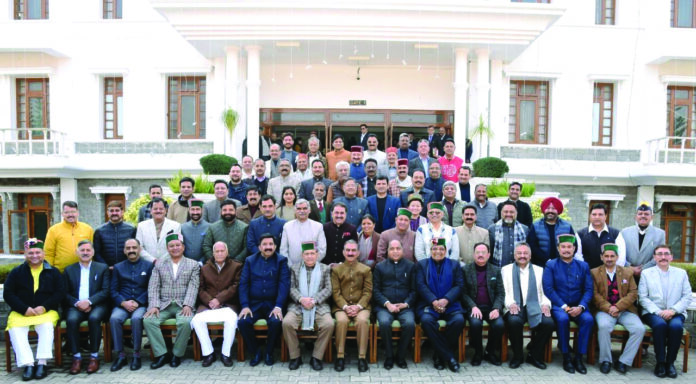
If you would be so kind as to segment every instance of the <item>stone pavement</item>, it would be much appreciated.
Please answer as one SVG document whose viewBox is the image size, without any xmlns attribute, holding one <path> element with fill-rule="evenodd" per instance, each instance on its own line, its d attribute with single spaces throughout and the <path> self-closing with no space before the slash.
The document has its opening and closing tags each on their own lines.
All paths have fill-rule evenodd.
<svg viewBox="0 0 696 384">
<path fill-rule="evenodd" d="M 408 358 L 409 368 L 404 371 L 396 367 L 389 371 L 383 369 L 380 361 L 376 364 L 371 364 L 369 372 L 359 373 L 357 369 L 357 350 L 348 347 L 346 370 L 340 374 L 334 371 L 331 364 L 324 364 L 324 371 L 314 372 L 308 365 L 310 353 L 303 350 L 304 365 L 297 371 L 289 371 L 286 363 L 277 362 L 273 367 L 267 367 L 262 364 L 253 368 L 248 365 L 248 360 L 243 363 L 236 362 L 232 368 L 226 368 L 218 361 L 208 368 L 202 368 L 199 362 L 193 362 L 190 349 L 181 366 L 175 369 L 167 366 L 154 371 L 149 368 L 149 357 L 144 357 L 142 370 L 131 372 L 127 367 L 116 373 L 109 372 L 110 364 L 103 364 L 98 372 L 89 376 L 84 373 L 74 376 L 68 375 L 70 357 L 65 357 L 62 369 L 51 367 L 50 375 L 41 382 L 60 383 L 96 383 L 199 384 L 216 384 L 242 382 L 246 384 L 299 383 L 314 384 L 371 382 L 376 383 L 528 383 L 540 384 L 547 383 L 609 383 L 613 384 L 660 381 L 652 373 L 655 360 L 651 349 L 644 361 L 643 367 L 639 369 L 631 368 L 625 376 L 612 371 L 608 376 L 601 373 L 597 365 L 588 367 L 587 375 L 568 374 L 562 370 L 561 363 L 562 359 L 558 351 L 554 348 L 553 361 L 546 370 L 540 370 L 525 364 L 515 370 L 509 369 L 506 362 L 499 368 L 484 362 L 480 367 L 473 367 L 466 361 L 457 375 L 446 370 L 438 371 L 432 367 L 431 350 L 426 346 L 423 351 L 423 362 L 416 365 Z M 686 375 L 681 372 L 682 353 L 678 355 L 676 366 L 680 376 L 675 380 L 665 378 L 662 382 L 696 382 L 696 353 L 691 349 L 689 361 L 689 371 Z M 13 373 L 7 374 L 3 368 L 0 378 L 1 383 L 21 383 L 21 372 L 13 366 Z M 5 356 L 3 347 L 0 358 L 4 362 Z"/>
</svg>

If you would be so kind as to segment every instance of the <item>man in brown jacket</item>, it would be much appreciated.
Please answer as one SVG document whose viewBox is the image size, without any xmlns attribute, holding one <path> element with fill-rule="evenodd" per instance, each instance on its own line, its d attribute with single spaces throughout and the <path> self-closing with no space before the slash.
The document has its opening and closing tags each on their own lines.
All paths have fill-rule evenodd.
<svg viewBox="0 0 696 384">
<path fill-rule="evenodd" d="M 359 351 L 358 368 L 360 372 L 368 371 L 368 365 L 366 359 L 369 332 L 370 304 L 372 293 L 372 276 L 371 269 L 357 261 L 359 254 L 357 241 L 349 240 L 344 244 L 343 254 L 345 261 L 332 269 L 331 276 L 334 304 L 332 311 L 335 315 L 336 320 L 335 333 L 337 352 L 337 357 L 334 368 L 338 372 L 344 371 L 345 366 L 344 353 L 346 336 L 348 325 L 351 320 L 355 323 L 357 330 L 358 347 Z"/>
<path fill-rule="evenodd" d="M 261 211 L 259 206 L 260 194 L 258 187 L 251 185 L 246 189 L 247 204 L 240 207 L 237 211 L 237 218 L 248 225 L 251 221 L 251 220 L 261 216 Z"/>
<path fill-rule="evenodd" d="M 207 323 L 224 322 L 223 339 L 221 358 L 223 364 L 230 368 L 233 364 L 230 354 L 237 325 L 237 313 L 239 309 L 238 287 L 243 264 L 228 257 L 228 249 L 226 243 L 219 241 L 213 245 L 213 257 L 201 269 L 198 296 L 199 305 L 196 314 L 191 321 L 191 325 L 200 341 L 203 358 L 202 367 L 209 367 L 216 359 L 211 341 L 208 332 Z"/>
<path fill-rule="evenodd" d="M 594 288 L 593 305 L 597 312 L 595 317 L 598 327 L 598 338 L 600 354 L 600 371 L 605 374 L 609 373 L 612 367 L 611 340 L 610 334 L 617 322 L 628 330 L 630 335 L 623 352 L 614 367 L 619 373 L 626 373 L 627 367 L 631 365 L 643 339 L 645 328 L 640 318 L 637 314 L 637 309 L 635 303 L 638 297 L 638 292 L 631 268 L 626 268 L 615 265 L 618 258 L 618 248 L 615 244 L 607 243 L 602 246 L 601 258 L 604 264 L 591 270 Z"/>
</svg>

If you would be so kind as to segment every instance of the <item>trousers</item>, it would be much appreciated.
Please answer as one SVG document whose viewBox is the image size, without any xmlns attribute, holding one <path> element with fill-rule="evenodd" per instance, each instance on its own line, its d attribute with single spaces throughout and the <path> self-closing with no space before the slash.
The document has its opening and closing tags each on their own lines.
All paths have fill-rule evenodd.
<svg viewBox="0 0 696 384">
<path fill-rule="evenodd" d="M 113 345 L 115 350 L 120 353 L 124 351 L 123 342 L 123 324 L 129 317 L 131 320 L 131 327 L 134 352 L 140 352 L 143 328 L 143 317 L 146 312 L 146 307 L 139 307 L 131 313 L 120 307 L 115 307 L 112 311 L 110 319 L 110 326 L 112 334 Z"/>
<path fill-rule="evenodd" d="M 28 366 L 34 364 L 34 359 L 29 340 L 29 333 L 30 327 L 13 327 L 8 330 L 13 349 L 16 357 L 16 363 L 18 367 Z M 49 359 L 53 358 L 54 327 L 51 321 L 33 326 L 38 336 L 36 356 L 36 360 Z"/>
<path fill-rule="evenodd" d="M 482 342 L 483 322 L 485 321 L 489 324 L 488 339 L 486 349 L 486 351 L 492 354 L 500 347 L 502 336 L 505 327 L 502 316 L 498 316 L 495 320 L 491 320 L 490 317 L 491 308 L 479 307 L 482 313 L 482 319 L 473 318 L 469 312 L 469 322 L 470 328 L 468 332 L 471 346 L 475 349 L 475 353 L 479 355 L 482 353 Z"/>
<path fill-rule="evenodd" d="M 299 346 L 299 342 L 297 334 L 297 330 L 302 323 L 303 318 L 302 314 L 297 314 L 290 310 L 283 319 L 282 324 L 283 335 L 288 347 L 290 359 L 295 359 L 301 357 L 301 351 Z M 317 330 L 317 336 L 312 355 L 314 357 L 321 360 L 331 339 L 331 336 L 334 330 L 334 323 L 330 313 L 322 315 L 315 314 L 315 327 Z"/>
<path fill-rule="evenodd" d="M 570 352 L 569 344 L 570 322 L 571 321 L 575 322 L 579 328 L 577 353 L 583 355 L 587 353 L 588 344 L 594 320 L 592 316 L 588 311 L 583 311 L 578 317 L 570 317 L 562 308 L 554 306 L 551 311 L 556 323 L 556 330 L 558 338 L 558 344 L 560 345 L 562 353 L 566 354 Z"/>
<path fill-rule="evenodd" d="M 369 325 L 370 311 L 366 310 L 360 310 L 355 318 L 352 318 L 357 330 L 357 337 L 359 354 L 359 358 L 365 358 L 368 346 L 369 330 Z M 349 323 L 351 319 L 346 314 L 344 311 L 340 310 L 335 313 L 336 322 L 335 331 L 337 354 L 337 358 L 344 358 L 345 354 L 345 342 Z"/>
<path fill-rule="evenodd" d="M 542 315 L 541 322 L 536 327 L 531 330 L 531 339 L 527 347 L 534 358 L 538 361 L 543 361 L 544 348 L 549 339 L 552 335 L 555 325 L 552 318 Z M 523 360 L 523 336 L 524 324 L 527 322 L 526 309 L 522 308 L 518 314 L 514 315 L 508 312 L 505 316 L 505 321 L 508 328 L 508 332 L 515 359 L 520 361 Z"/>
<path fill-rule="evenodd" d="M 173 352 L 174 356 L 180 357 L 184 356 L 191 332 L 191 328 L 190 323 L 193 316 L 183 316 L 180 313 L 183 308 L 174 303 L 161 310 L 158 317 L 153 316 L 144 318 L 143 322 L 145 330 L 149 339 L 154 357 L 160 357 L 168 352 L 160 326 L 164 322 L 169 319 L 176 318 L 176 335 L 173 347 Z"/>
<path fill-rule="evenodd" d="M 605 312 L 598 311 L 595 316 L 598 328 L 597 334 L 600 354 L 599 358 L 599 362 L 612 362 L 611 345 L 611 333 L 614 327 L 618 323 L 625 327 L 629 333 L 629 338 L 623 352 L 618 360 L 629 367 L 632 363 L 634 358 L 640 347 L 645 332 L 645 328 L 638 315 L 628 311 L 621 312 L 617 318 L 615 318 Z"/>
<path fill-rule="evenodd" d="M 460 312 L 456 312 L 448 314 L 441 314 L 434 312 L 424 312 L 421 318 L 421 327 L 431 343 L 433 344 L 435 351 L 444 362 L 448 362 L 455 357 L 452 352 L 457 348 L 458 344 L 459 338 L 465 325 L 465 320 L 464 315 Z M 446 320 L 446 328 L 444 333 L 440 332 L 438 320 Z"/>
<path fill-rule="evenodd" d="M 384 308 L 377 308 L 377 320 L 379 324 L 380 337 L 385 348 L 385 357 L 390 359 L 393 355 L 392 330 L 392 323 L 395 319 L 399 321 L 401 333 L 400 335 L 396 357 L 398 361 L 405 359 L 407 349 L 415 332 L 415 316 L 413 310 L 403 310 L 395 314 L 390 312 Z"/>
<path fill-rule="evenodd" d="M 681 344 L 681 340 L 683 332 L 683 328 L 684 316 L 680 315 L 675 315 L 668 321 L 654 314 L 647 314 L 643 316 L 643 321 L 652 328 L 654 350 L 657 362 L 663 362 L 670 365 L 674 363 Z"/>
<path fill-rule="evenodd" d="M 237 325 L 247 347 L 247 350 L 252 356 L 256 354 L 258 350 L 258 345 L 254 329 L 255 322 L 261 319 L 265 319 L 267 323 L 268 329 L 266 349 L 266 354 L 272 355 L 274 346 L 282 331 L 282 325 L 281 321 L 272 316 L 273 304 L 264 303 L 249 316 L 239 319 Z"/>
<path fill-rule="evenodd" d="M 224 322 L 223 334 L 222 355 L 229 357 L 231 353 L 231 349 L 235 336 L 237 325 L 237 314 L 229 307 L 216 309 L 206 310 L 198 313 L 191 319 L 191 326 L 195 331 L 201 345 L 201 351 L 203 356 L 207 356 L 214 352 L 213 346 L 210 337 L 207 326 L 208 323 Z"/>
<path fill-rule="evenodd" d="M 80 312 L 77 308 L 71 307 L 66 310 L 66 337 L 71 350 L 71 354 L 75 355 L 79 353 L 79 327 L 81 322 L 86 320 L 88 323 L 89 331 L 90 353 L 96 353 L 99 351 L 102 333 L 101 330 L 101 324 L 107 316 L 107 308 L 103 305 L 92 306 L 91 312 Z"/>
</svg>

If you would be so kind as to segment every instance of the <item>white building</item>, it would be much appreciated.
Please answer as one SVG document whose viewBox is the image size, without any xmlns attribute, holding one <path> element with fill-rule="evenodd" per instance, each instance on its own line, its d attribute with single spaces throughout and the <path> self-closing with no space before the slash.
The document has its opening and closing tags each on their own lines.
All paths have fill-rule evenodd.
<svg viewBox="0 0 696 384">
<path fill-rule="evenodd" d="M 467 134 L 482 120 L 496 133 L 492 138 L 474 141 L 474 159 L 486 155 L 503 157 L 510 166 L 509 178 L 536 182 L 538 191 L 555 192 L 567 200 L 576 229 L 585 224 L 590 201 L 607 201 L 611 205 L 610 224 L 619 228 L 631 225 L 636 202 L 648 199 L 661 211 L 654 223 L 665 228 L 679 258 L 693 262 L 696 206 L 696 17 L 696 2 L 681 0 L 558 0 L 548 1 L 472 0 L 360 0 L 348 1 L 290 0 L 187 1 L 181 0 L 114 0 L 71 2 L 40 0 L 0 0 L 0 95 L 0 192 L 2 215 L 0 252 L 17 252 L 26 236 L 42 236 L 50 222 L 60 220 L 60 201 L 77 200 L 81 205 L 82 219 L 95 226 L 104 220 L 104 205 L 111 199 L 131 200 L 179 170 L 200 173 L 199 158 L 207 153 L 224 153 L 240 158 L 245 138 L 251 155 L 257 156 L 260 124 L 268 133 L 289 131 L 306 140 L 309 131 L 317 130 L 322 140 L 340 131 L 352 140 L 363 122 L 380 138 L 380 146 L 395 144 L 399 133 L 410 131 L 421 137 L 428 125 L 445 126 L 453 135 L 462 158 Z M 231 137 L 219 119 L 226 107 L 238 110 L 241 119 Z"/>
</svg>

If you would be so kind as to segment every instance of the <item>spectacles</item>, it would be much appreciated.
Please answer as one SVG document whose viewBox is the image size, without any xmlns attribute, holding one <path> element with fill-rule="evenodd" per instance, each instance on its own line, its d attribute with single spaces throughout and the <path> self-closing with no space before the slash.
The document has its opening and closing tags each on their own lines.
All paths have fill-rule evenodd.
<svg viewBox="0 0 696 384">
<path fill-rule="evenodd" d="M 670 256 L 671 254 L 671 252 L 658 252 L 656 253 L 655 254 L 655 255 L 660 256 Z"/>
</svg>

